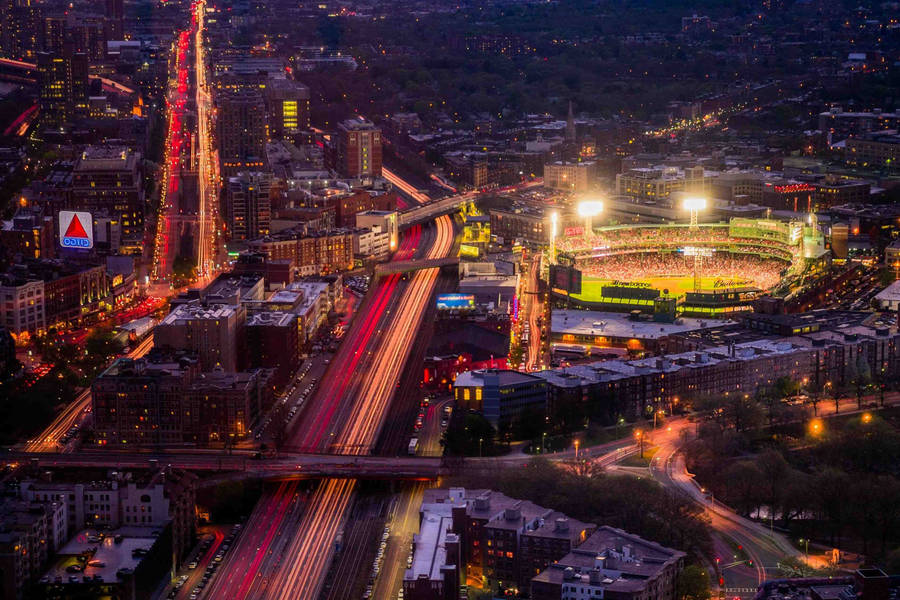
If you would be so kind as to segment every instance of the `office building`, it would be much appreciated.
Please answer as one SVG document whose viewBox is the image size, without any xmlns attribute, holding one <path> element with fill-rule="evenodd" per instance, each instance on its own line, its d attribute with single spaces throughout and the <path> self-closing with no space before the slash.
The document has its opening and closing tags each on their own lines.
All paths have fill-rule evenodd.
<svg viewBox="0 0 900 600">
<path fill-rule="evenodd" d="M 348 119 L 339 124 L 334 148 L 333 167 L 344 177 L 381 177 L 382 171 L 382 149 L 381 130 L 369 120 L 363 119 Z"/>
<path fill-rule="evenodd" d="M 90 146 L 81 153 L 73 169 L 70 196 L 73 208 L 108 217 L 112 220 L 111 226 L 119 232 L 121 242 L 119 248 L 110 248 L 119 252 L 137 254 L 143 252 L 144 230 L 144 213 L 145 207 L 140 154 L 125 146 Z"/>
<path fill-rule="evenodd" d="M 394 194 L 362 189 L 358 189 L 347 194 L 335 196 L 326 200 L 327 204 L 334 207 L 335 217 L 335 224 L 339 227 L 368 227 L 370 224 L 359 224 L 356 217 L 358 213 L 369 211 L 394 211 L 396 207 L 396 195 Z"/>
<path fill-rule="evenodd" d="M 232 240 L 242 240 L 255 239 L 269 234 L 271 217 L 272 174 L 260 172 L 243 172 L 235 176 L 229 178 L 225 188 L 225 219 L 228 237 Z"/>
<path fill-rule="evenodd" d="M 40 92 L 39 100 L 42 122 L 46 127 L 60 127 L 70 122 L 77 116 L 86 114 L 88 98 L 88 58 L 86 54 L 69 52 L 52 53 L 40 52 L 37 56 Z"/>
<path fill-rule="evenodd" d="M 294 80 L 282 79 L 270 79 L 267 83 L 265 93 L 268 111 L 270 135 L 274 139 L 281 139 L 288 138 L 302 131 L 308 130 L 310 126 L 310 92 L 308 87 Z"/>
<path fill-rule="evenodd" d="M 216 96 L 219 155 L 222 176 L 229 177 L 245 171 L 260 171 L 266 168 L 266 145 L 269 139 L 265 105 L 261 92 L 254 90 L 223 91 Z"/>
<path fill-rule="evenodd" d="M 629 169 L 623 173 L 616 175 L 616 194 L 644 200 L 653 200 L 658 201 L 668 199 L 672 193 L 682 191 L 694 194 L 706 194 L 711 181 L 711 176 L 706 174 L 702 166 L 683 168 L 658 165 L 653 167 L 641 167 Z"/>
<path fill-rule="evenodd" d="M 526 415 L 534 416 L 536 414 L 543 416 L 547 407 L 547 391 L 546 384 L 541 378 L 511 370 L 486 369 L 460 373 L 454 384 L 454 396 L 456 405 L 459 409 L 479 412 L 495 427 L 500 428 L 507 427 L 517 419 Z"/>
<path fill-rule="evenodd" d="M 556 162 L 544 164 L 544 187 L 572 193 L 586 193 L 594 183 L 595 163 L 591 162 L 579 162 L 575 163 L 565 162 Z"/>
<path fill-rule="evenodd" d="M 818 127 L 821 132 L 833 135 L 833 142 L 857 135 L 885 130 L 900 128 L 900 113 L 894 112 L 885 112 L 879 109 L 857 112 L 845 111 L 838 106 L 828 111 L 819 114 Z"/>
</svg>

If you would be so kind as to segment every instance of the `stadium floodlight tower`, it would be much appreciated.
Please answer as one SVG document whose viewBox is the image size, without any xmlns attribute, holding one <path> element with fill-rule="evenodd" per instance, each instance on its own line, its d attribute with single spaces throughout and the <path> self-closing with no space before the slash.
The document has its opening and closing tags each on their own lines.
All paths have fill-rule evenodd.
<svg viewBox="0 0 900 600">
<path fill-rule="evenodd" d="M 583 234 L 586 240 L 589 240 L 593 238 L 593 218 L 598 215 L 603 211 L 603 202 L 596 200 L 586 200 L 579 203 L 577 207 L 578 215 L 585 219 L 584 226 L 584 230 Z"/>
<path fill-rule="evenodd" d="M 550 246 L 549 250 L 550 254 L 550 264 L 553 265 L 557 264 L 556 255 L 556 240 L 558 220 L 558 213 L 554 211 L 550 215 Z"/>
<path fill-rule="evenodd" d="M 698 228 L 698 215 L 700 211 L 706 208 L 706 199 L 702 197 L 686 197 L 683 202 L 684 208 L 690 212 L 690 229 L 695 230 Z"/>
</svg>

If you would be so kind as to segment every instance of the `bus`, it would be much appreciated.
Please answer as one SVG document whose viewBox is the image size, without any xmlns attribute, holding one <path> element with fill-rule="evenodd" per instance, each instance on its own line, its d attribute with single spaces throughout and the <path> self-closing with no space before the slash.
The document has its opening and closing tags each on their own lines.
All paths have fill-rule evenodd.
<svg viewBox="0 0 900 600">
<path fill-rule="evenodd" d="M 414 456 L 418 449 L 418 438 L 415 437 L 410 440 L 408 448 L 408 455 Z"/>
</svg>

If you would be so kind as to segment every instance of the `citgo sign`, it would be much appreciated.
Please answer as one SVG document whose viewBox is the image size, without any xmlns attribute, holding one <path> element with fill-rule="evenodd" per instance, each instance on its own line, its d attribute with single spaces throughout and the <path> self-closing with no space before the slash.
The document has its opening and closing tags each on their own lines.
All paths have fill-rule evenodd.
<svg viewBox="0 0 900 600">
<path fill-rule="evenodd" d="M 89 249 L 93 247 L 93 235 L 92 218 L 91 214 L 87 212 L 67 211 L 59 211 L 59 221 L 60 243 L 63 248 Z"/>
</svg>

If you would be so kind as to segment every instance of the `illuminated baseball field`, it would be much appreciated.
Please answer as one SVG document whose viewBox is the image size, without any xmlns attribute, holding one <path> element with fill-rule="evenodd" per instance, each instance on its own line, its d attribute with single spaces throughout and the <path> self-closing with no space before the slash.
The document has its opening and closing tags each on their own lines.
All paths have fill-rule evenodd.
<svg viewBox="0 0 900 600">
<path fill-rule="evenodd" d="M 653 277 L 639 280 L 640 283 L 646 284 L 651 288 L 661 290 L 668 290 L 670 295 L 681 296 L 687 292 L 694 291 L 694 281 L 692 276 L 672 276 L 668 277 Z M 602 293 L 602 286 L 614 285 L 614 280 L 583 277 L 582 283 L 582 294 L 572 294 L 572 298 L 588 302 L 599 302 L 603 300 Z M 736 275 L 732 277 L 719 276 L 701 277 L 701 289 L 705 290 L 722 289 L 722 281 L 728 281 L 730 285 L 725 287 L 752 286 L 753 282 Z"/>
</svg>

